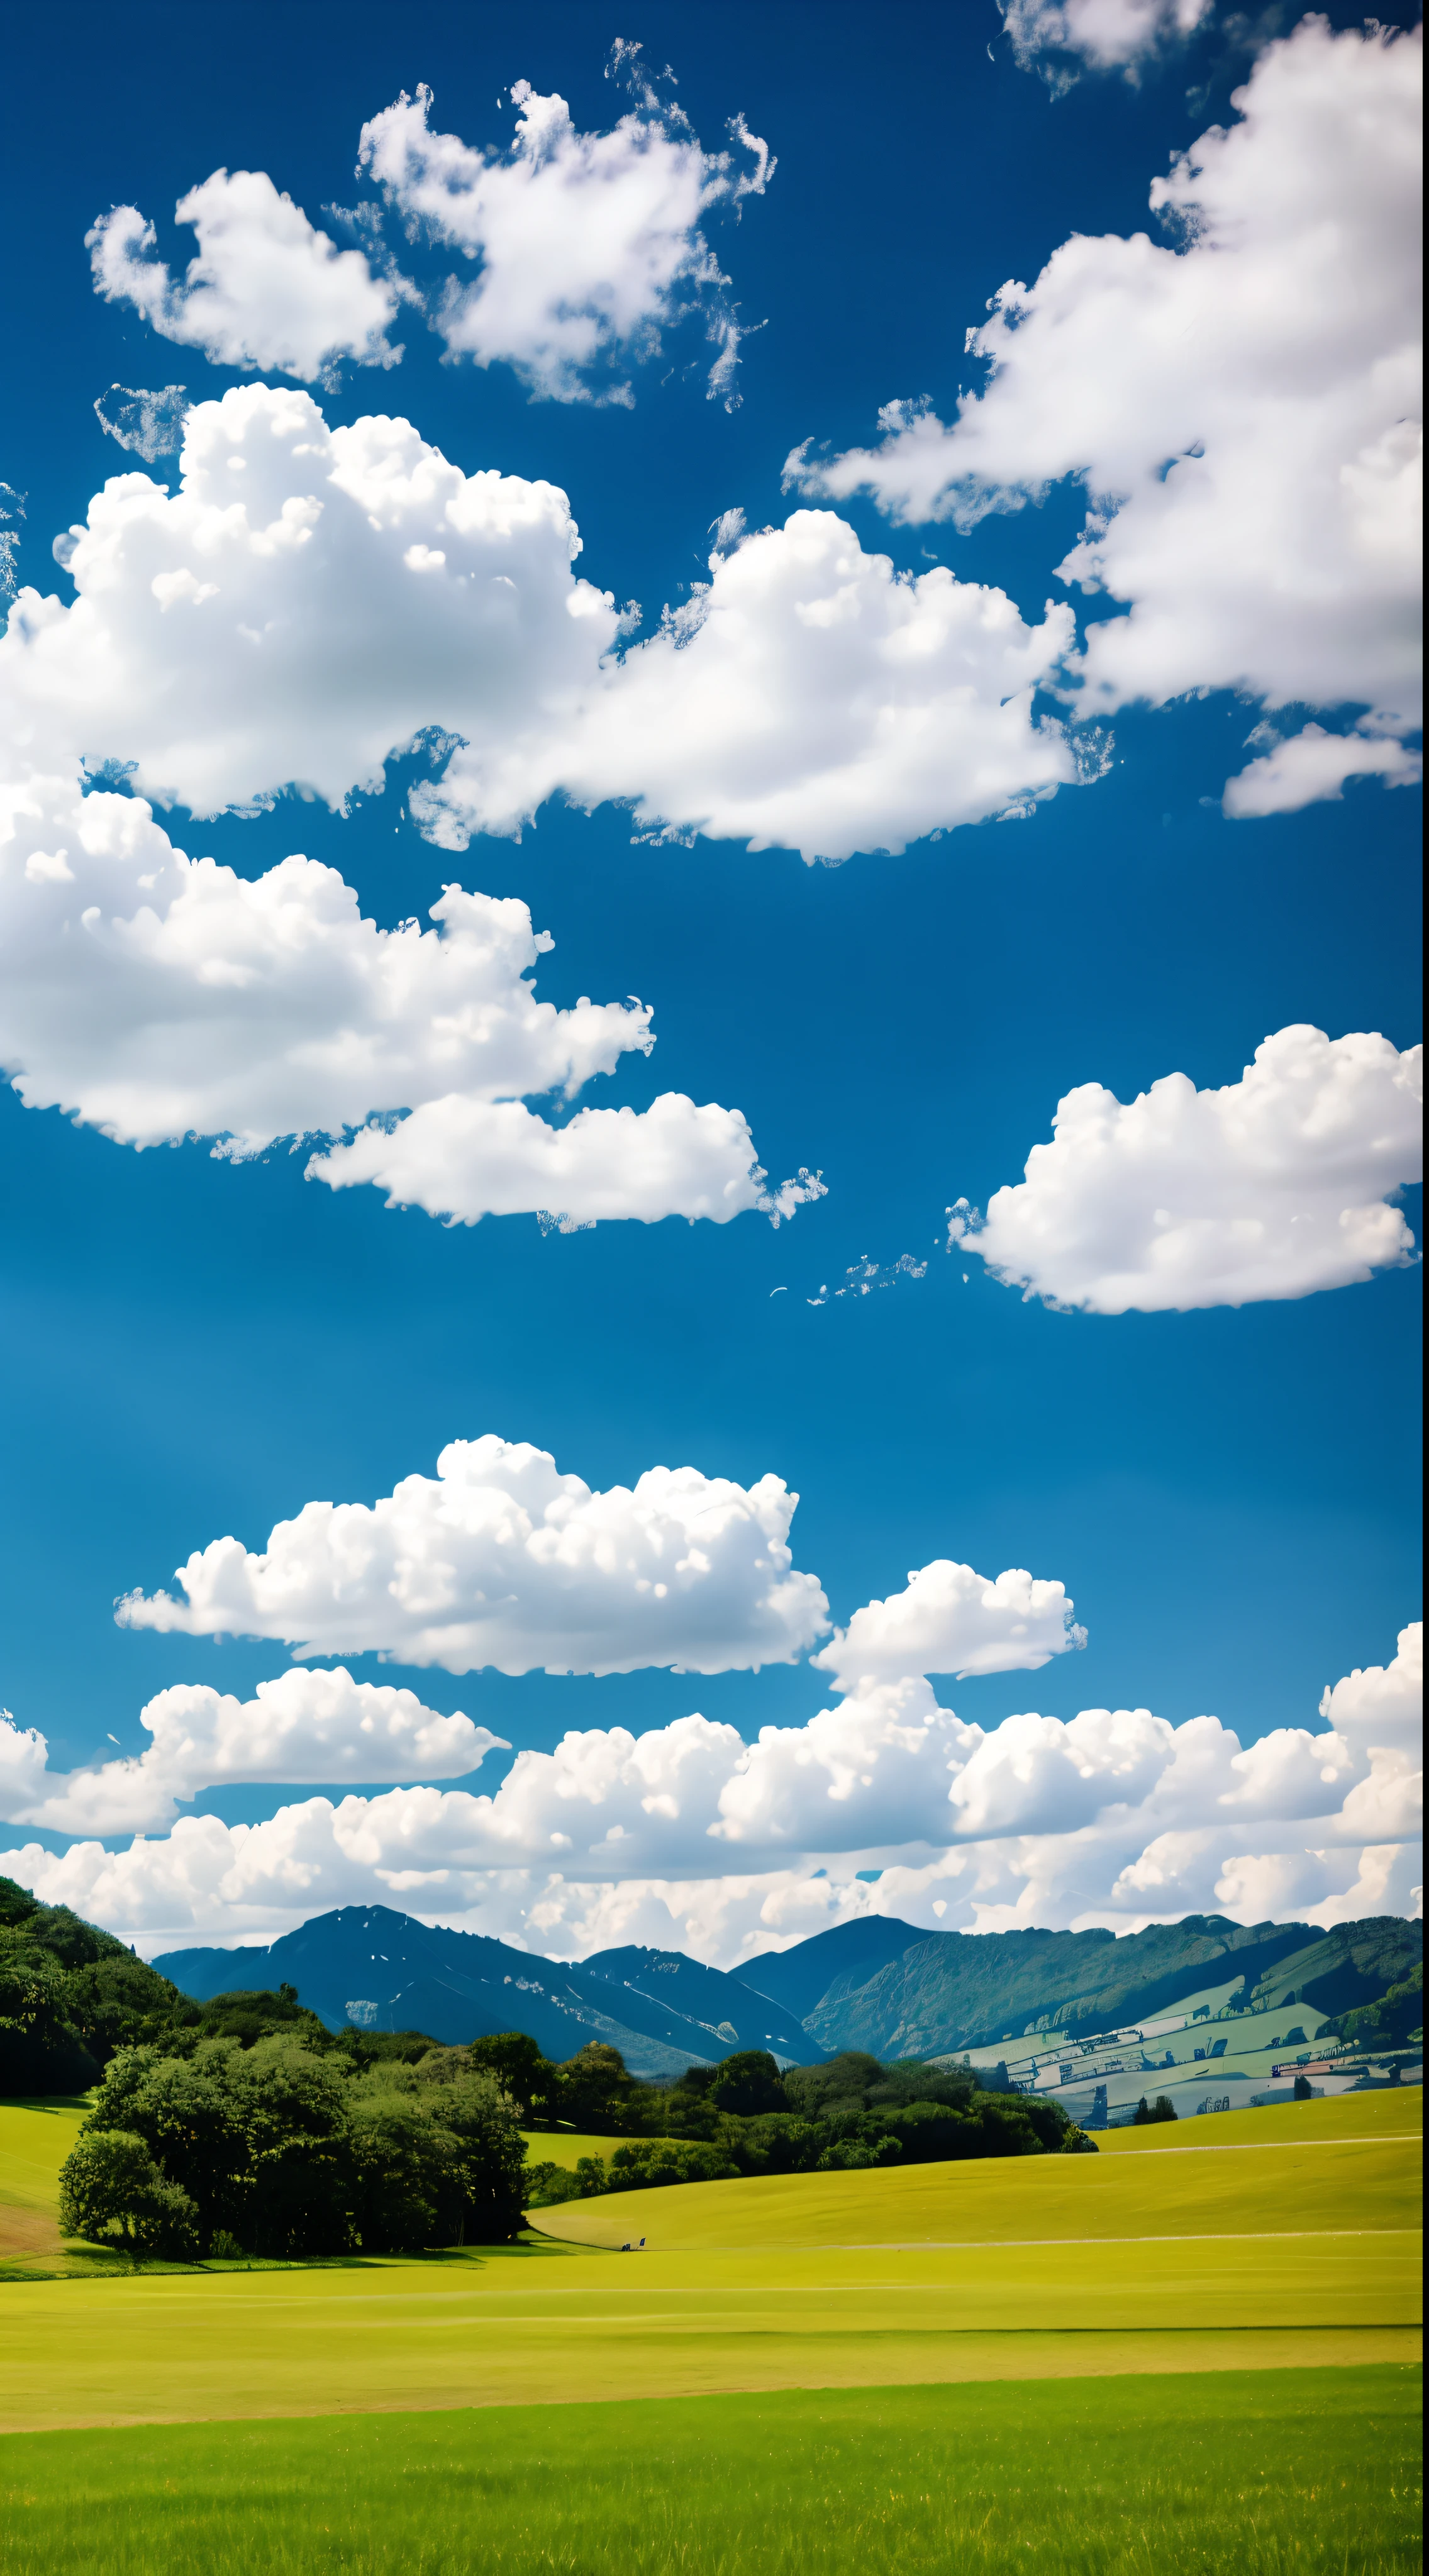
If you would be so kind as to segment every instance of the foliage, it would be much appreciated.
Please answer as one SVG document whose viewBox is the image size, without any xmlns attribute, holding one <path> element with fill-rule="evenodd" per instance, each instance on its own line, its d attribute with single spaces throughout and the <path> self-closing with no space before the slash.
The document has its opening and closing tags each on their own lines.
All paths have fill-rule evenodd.
<svg viewBox="0 0 1429 2576">
<path fill-rule="evenodd" d="M 234 2037 L 204 2040 L 186 2057 L 149 2044 L 117 2050 L 60 2181 L 70 2232 L 90 2238 L 114 2233 L 138 2250 L 197 2253 L 223 2242 L 265 2256 L 298 2257 L 355 2250 L 412 2251 L 436 2243 L 505 2241 L 520 2227 L 524 2149 L 510 2106 L 488 2073 L 467 2070 L 434 2078 L 397 2060 L 360 2067 L 338 2049 L 317 2053 L 297 2034 L 279 2032 L 245 2045 Z M 150 2220 L 163 2207 L 162 2248 Z"/>
<path fill-rule="evenodd" d="M 67 2233 L 95 2243 L 115 2235 L 127 2251 L 188 2259 L 198 2250 L 199 2216 L 190 2194 L 166 2179 L 144 2138 L 121 2128 L 79 2139 L 61 2175 L 60 2223 Z"/>
<path fill-rule="evenodd" d="M 1422 2033 L 1423 1962 L 1418 1963 L 1407 1977 L 1390 1987 L 1379 2000 L 1347 2010 L 1329 2028 L 1346 2043 L 1361 2048 L 1405 2046 Z"/>
<path fill-rule="evenodd" d="M 1133 2125 L 1138 2127 L 1176 2121 L 1179 2115 L 1174 2104 L 1168 2096 L 1163 2094 L 1156 2097 L 1154 2103 L 1149 2105 L 1146 2097 L 1141 2097 L 1133 2117 Z"/>
</svg>

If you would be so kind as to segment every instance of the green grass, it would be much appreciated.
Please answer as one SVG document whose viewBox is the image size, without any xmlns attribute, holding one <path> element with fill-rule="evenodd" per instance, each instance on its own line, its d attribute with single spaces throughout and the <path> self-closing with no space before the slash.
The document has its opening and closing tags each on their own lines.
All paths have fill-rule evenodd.
<svg viewBox="0 0 1429 2576">
<path fill-rule="evenodd" d="M 52 2435 L 0 2444 L 0 2570 L 16 2576 L 451 2576 L 809 2576 L 1243 2576 L 1405 2576 L 1419 2565 L 1418 2374 L 1378 2368 L 947 2389 L 921 2387 L 607 2405 Z"/>
<path fill-rule="evenodd" d="M 683 2186 L 554 2208 L 523 2247 L 417 2262 L 389 2259 L 259 2271 L 231 2265 L 117 2278 L 11 2282 L 0 2289 L 0 2431 L 183 2420 L 671 2397 L 701 2393 L 1218 2370 L 1415 2359 L 1420 2312 L 1417 2141 L 1390 2133 L 1318 2143 L 1265 2113 L 1261 2143 L 1223 2153 L 1146 2147 L 1098 2157 L 1014 2159 Z M 635 2257 L 606 2248 L 643 2233 L 651 2249 Z"/>
<path fill-rule="evenodd" d="M 1104 2270 L 1108 2240 L 1208 2237 L 1307 2240 L 1338 2229 L 1403 2230 L 1419 2225 L 1422 2101 L 1404 2105 L 1393 2123 L 1384 2114 L 1390 2097 L 1380 2093 L 1119 2133 L 1098 2156 L 998 2159 L 685 2185 L 568 2203 L 538 2214 L 542 2230 L 567 2242 L 612 2247 L 641 2236 L 660 2253 L 861 2246 L 915 2247 L 1030 2244 L 1046 2248 L 1046 2276 L 1055 2276 L 1060 2250 L 1097 2245 Z"/>
</svg>

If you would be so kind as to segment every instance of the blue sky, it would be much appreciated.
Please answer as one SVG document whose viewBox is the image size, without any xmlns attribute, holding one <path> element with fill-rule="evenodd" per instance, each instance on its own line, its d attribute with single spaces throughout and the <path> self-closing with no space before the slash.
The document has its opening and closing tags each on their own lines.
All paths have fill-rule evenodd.
<svg viewBox="0 0 1429 2576">
<path fill-rule="evenodd" d="M 537 972 L 542 999 L 640 995 L 658 1040 L 582 1097 L 639 1109 L 668 1089 L 743 1110 L 770 1175 L 820 1170 L 828 1193 L 774 1230 L 757 1214 L 543 1234 L 529 1213 L 457 1225 L 311 1182 L 286 1142 L 234 1166 L 199 1140 L 142 1151 L 0 1094 L 6 1204 L 4 1700 L 64 1772 L 146 1747 L 140 1707 L 178 1682 L 246 1696 L 289 1663 L 284 1644 L 119 1628 L 112 1604 L 230 1531 L 251 1550 L 312 1498 L 372 1503 L 458 1438 L 530 1442 L 596 1489 L 687 1464 L 745 1487 L 772 1473 L 801 1495 L 790 1543 L 840 1625 L 933 1559 L 1060 1580 L 1090 1641 L 1063 1665 L 982 1672 L 938 1697 L 988 1734 L 1015 1711 L 1149 1710 L 1175 1727 L 1211 1711 L 1248 1746 L 1280 1729 L 1314 1728 L 1325 1685 L 1391 1658 L 1417 1612 L 1418 1266 L 1390 1267 L 1364 1283 L 1183 1312 L 1056 1312 L 945 1246 L 945 1210 L 1017 1181 L 1065 1092 L 1096 1081 L 1127 1102 L 1167 1073 L 1233 1086 L 1266 1036 L 1292 1025 L 1418 1041 L 1418 791 L 1360 777 L 1339 798 L 1233 821 L 1219 803 L 1262 707 L 1210 681 L 1200 696 L 1115 710 L 1111 767 L 1014 821 L 984 820 L 830 868 L 732 837 L 637 842 L 625 807 L 548 801 L 518 841 L 478 831 L 462 854 L 424 840 L 404 804 L 410 759 L 344 817 L 289 792 L 257 819 L 160 813 L 171 838 L 254 879 L 296 849 L 339 870 L 381 929 L 423 916 L 447 881 L 525 902 L 557 943 Z M 643 638 L 704 579 L 713 522 L 736 506 L 758 531 L 800 504 L 780 483 L 792 448 L 868 448 L 881 404 L 925 396 L 943 422 L 984 373 L 962 344 L 1005 279 L 1033 280 L 1067 236 L 1144 230 L 1149 182 L 1230 109 L 1253 59 L 1214 23 L 1122 76 L 1085 62 L 1064 96 L 1015 60 L 994 7 L 650 7 L 626 30 L 590 6 L 330 8 L 248 7 L 234 47 L 189 10 L 33 12 L 12 43 L 14 94 L 37 102 L 6 156 L 11 238 L 0 471 L 25 498 L 17 578 L 71 600 L 49 548 L 126 458 L 93 415 L 105 387 L 183 384 L 195 404 L 281 373 L 213 362 L 92 291 L 84 234 L 112 203 L 139 206 L 172 267 L 191 253 L 173 203 L 214 169 L 265 171 L 320 226 L 353 197 L 359 127 L 422 80 L 435 92 L 433 124 L 495 151 L 510 140 L 514 80 L 565 98 L 579 132 L 605 132 L 630 104 L 602 74 L 613 37 L 636 35 L 711 152 L 738 110 L 778 156 L 767 190 L 705 221 L 743 323 L 737 409 L 708 398 L 699 318 L 666 329 L 661 357 L 632 368 L 633 406 L 535 398 L 512 366 L 444 363 L 438 334 L 403 314 L 404 362 L 309 388 L 332 426 L 390 410 L 459 468 L 546 479 L 570 495 L 586 580 L 644 608 Z M 573 1729 L 658 1730 L 695 1709 L 744 1736 L 807 1725 L 829 1693 L 803 1659 L 754 1672 L 456 1673 L 363 1653 L 346 1663 L 540 1754 Z M 1037 506 L 902 525 L 867 487 L 835 502 L 867 553 L 1002 589 L 1031 625 L 1056 598 L 1094 623 L 1119 609 L 1055 577 L 1087 514 L 1084 486 L 1062 478 Z M 254 1824 L 306 1795 L 290 1778 L 203 1788 L 183 1811 Z M 528 1921 L 482 1912 L 469 1883 L 392 1900 L 540 1941 Z M 865 1295 L 813 1303 L 857 1262 L 927 1264 Z M 1350 688 L 1278 720 L 1345 730 L 1369 699 Z M 202 1922 L 250 1938 L 293 1917 L 213 1900 Z M 444 261 L 388 223 L 390 247 L 424 286 Z M 73 1837 L 23 1820 L 10 1839 L 62 1858 Z M 187 1930 L 157 1899 L 132 1929 Z M 846 1858 L 890 1868 L 888 1835 Z"/>
</svg>

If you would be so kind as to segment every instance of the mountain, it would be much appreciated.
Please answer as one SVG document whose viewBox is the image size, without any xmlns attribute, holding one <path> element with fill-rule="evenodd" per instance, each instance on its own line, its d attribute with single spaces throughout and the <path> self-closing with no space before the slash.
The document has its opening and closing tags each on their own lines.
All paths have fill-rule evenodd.
<svg viewBox="0 0 1429 2576">
<path fill-rule="evenodd" d="M 235 1988 L 289 1983 L 327 2025 L 417 2030 L 451 2043 L 516 2027 L 560 2061 L 594 2038 L 616 2046 L 635 2075 L 665 2078 L 747 2048 L 769 2048 L 786 2063 L 809 2064 L 850 2047 L 884 2058 L 943 2055 L 1044 2031 L 1076 2035 L 1113 2029 L 1174 2007 L 1183 1996 L 1239 1980 L 1244 2003 L 1300 2003 L 1328 2015 L 1376 2003 L 1422 1958 L 1422 1926 L 1389 1916 L 1324 1931 L 1303 1924 L 1243 1926 L 1207 1915 L 1114 1938 L 1111 1932 L 926 1933 L 892 1918 L 872 1917 L 825 1931 L 781 1954 L 764 1953 L 730 1976 L 674 1951 L 614 1947 L 575 1966 L 552 1962 L 479 1935 L 434 1928 L 379 1906 L 328 1912 L 264 1949 L 183 1950 L 152 1964 L 198 2002 Z"/>
<path fill-rule="evenodd" d="M 628 2019 L 637 2005 L 660 2016 L 673 2012 L 724 2043 L 715 2055 L 746 2049 L 768 2049 L 791 2064 L 817 2064 L 825 2053 L 803 2028 L 801 2017 L 769 1996 L 754 1979 L 714 1970 L 682 1953 L 631 1946 L 595 1954 L 580 1964 L 581 1977 L 599 1977 L 620 1991 L 621 2002 L 610 2007 Z"/>
<path fill-rule="evenodd" d="M 1167 2009 L 1198 1989 L 1240 1978 L 1243 2000 L 1301 2000 L 1323 2012 L 1338 2011 L 1379 1997 L 1422 1956 L 1422 1926 L 1397 1917 L 1375 1918 L 1325 1933 L 1304 1924 L 1241 1926 L 1219 1916 L 1196 1916 L 1115 1938 L 1109 1931 L 915 1935 L 870 1973 L 857 1959 L 838 1969 L 803 2018 L 808 2032 L 830 2051 L 855 2047 L 883 2057 L 944 2054 L 1046 2030 L 1073 2035 L 1117 2028 Z M 822 1935 L 784 1956 L 795 1980 L 802 1954 L 826 1941 L 825 1964 L 838 1966 L 832 1935 Z M 743 1971 L 750 1983 L 769 1974 L 762 1960 Z"/>
<path fill-rule="evenodd" d="M 863 1980 L 930 1936 L 894 1918 L 870 1915 L 814 1935 L 786 1952 L 766 1952 L 742 1963 L 739 1974 L 743 1982 L 776 2001 L 802 2021 L 813 2012 L 836 1980 Z"/>
<path fill-rule="evenodd" d="M 816 2063 L 824 2052 L 798 2025 L 743 1984 L 675 1954 L 626 1949 L 603 1954 L 614 1973 L 597 1961 L 569 1968 L 478 1935 L 429 1927 L 385 1907 L 352 1907 L 317 1917 L 265 1948 L 195 1949 L 168 1954 L 154 1965 L 197 2002 L 238 1987 L 290 1985 L 330 2028 L 414 2029 L 451 2044 L 513 2028 L 525 2030 L 552 2060 L 566 2059 L 594 2038 L 618 2048 L 632 2073 L 648 2078 L 677 2075 L 692 2063 L 711 2064 L 743 2047 L 769 2047 L 793 2063 Z"/>
</svg>

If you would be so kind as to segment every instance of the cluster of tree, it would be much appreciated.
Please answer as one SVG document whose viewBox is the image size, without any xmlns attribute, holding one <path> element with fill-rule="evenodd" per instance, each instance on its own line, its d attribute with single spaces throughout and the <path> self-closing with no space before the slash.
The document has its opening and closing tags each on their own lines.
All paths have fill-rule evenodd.
<svg viewBox="0 0 1429 2576">
<path fill-rule="evenodd" d="M 1422 2040 L 1423 1967 L 1421 1962 L 1401 1981 L 1390 1986 L 1381 1999 L 1348 2010 L 1324 2027 L 1349 2044 L 1359 2048 L 1405 2047 Z"/>
<path fill-rule="evenodd" d="M 61 2177 L 61 2222 L 66 2234 L 181 2260 L 248 2253 L 288 2258 L 508 2240 L 522 2225 L 525 2151 L 512 2105 L 491 2074 L 458 2062 L 464 2053 L 424 2045 L 417 2060 L 338 2046 L 315 2050 L 302 2031 L 289 2028 L 245 2042 L 238 2036 L 201 2038 L 182 2055 L 148 2043 L 116 2050 Z"/>
<path fill-rule="evenodd" d="M 0 1876 L 0 2095 L 83 2092 L 98 2081 L 102 2067 L 117 2046 L 165 2035 L 186 1999 L 121 1942 L 62 1907 L 42 1907 L 27 1890 Z"/>
<path fill-rule="evenodd" d="M 979 2157 L 1096 2151 L 1055 2102 L 982 2081 L 971 2069 L 906 2060 L 885 2064 L 863 2052 L 846 2052 L 816 2067 L 783 2069 L 764 2051 L 741 2052 L 712 2067 L 692 2067 L 672 2086 L 632 2080 L 616 2050 L 594 2042 L 561 2067 L 549 2067 L 533 2052 L 520 2078 L 525 2101 L 558 2102 L 557 2117 L 584 2131 L 617 2139 L 609 2158 L 588 2157 L 571 2170 L 539 2161 L 531 2168 L 528 2208 L 603 2192 L 738 2175 L 824 2171 Z"/>
<path fill-rule="evenodd" d="M 1161 2094 L 1151 2104 L 1144 2095 L 1138 2102 L 1132 2124 L 1137 2126 L 1150 2125 L 1177 2120 L 1179 2115 L 1174 2104 L 1168 2096 Z"/>
</svg>

